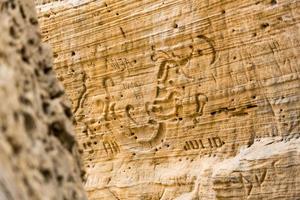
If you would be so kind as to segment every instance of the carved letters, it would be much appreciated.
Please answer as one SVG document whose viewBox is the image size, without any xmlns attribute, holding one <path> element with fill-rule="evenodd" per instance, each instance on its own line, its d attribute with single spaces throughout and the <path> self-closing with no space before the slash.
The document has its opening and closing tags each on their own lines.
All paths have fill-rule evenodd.
<svg viewBox="0 0 300 200">
<path fill-rule="evenodd" d="M 219 148 L 223 146 L 226 143 L 222 141 L 220 137 L 211 137 L 213 138 L 208 138 L 205 140 L 201 139 L 197 140 L 190 140 L 185 142 L 184 149 L 186 151 L 191 150 L 206 149 L 210 148 L 211 149 L 215 148 Z"/>
<path fill-rule="evenodd" d="M 108 155 L 112 154 L 113 155 L 119 153 L 120 151 L 119 145 L 115 142 L 117 141 L 103 141 L 103 146 L 105 150 L 105 151 Z"/>
<path fill-rule="evenodd" d="M 128 59 L 126 58 L 109 58 L 111 59 L 107 59 L 107 62 L 110 67 L 114 70 L 119 71 L 123 71 L 127 70 L 132 67 L 132 66 Z"/>
</svg>

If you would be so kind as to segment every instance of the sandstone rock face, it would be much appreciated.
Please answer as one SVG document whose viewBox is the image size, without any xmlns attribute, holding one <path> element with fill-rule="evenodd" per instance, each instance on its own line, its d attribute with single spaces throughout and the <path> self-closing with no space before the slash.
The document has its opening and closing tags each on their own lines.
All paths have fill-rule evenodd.
<svg viewBox="0 0 300 200">
<path fill-rule="evenodd" d="M 242 0 L 236 1 L 222 0 L 98 0 L 72 1 L 36 0 L 44 41 L 50 43 L 54 51 L 55 69 L 58 77 L 63 83 L 72 102 L 76 128 L 76 137 L 80 144 L 80 152 L 87 171 L 86 189 L 91 200 L 190 200 L 203 199 L 207 200 L 220 199 L 291 199 L 295 200 L 300 198 L 300 125 L 300 86 L 299 27 L 300 15 L 299 0 Z"/>
<path fill-rule="evenodd" d="M 64 200 L 68 199 L 85 200 L 86 196 L 82 185 L 81 172 L 75 140 L 73 136 L 72 123 L 71 119 L 72 115 L 71 110 L 64 98 L 64 93 L 53 72 L 51 60 L 52 53 L 47 46 L 42 45 L 35 10 L 34 0 L 0 0 L 0 97 L 1 101 L 0 109 L 0 200 Z"/>
</svg>

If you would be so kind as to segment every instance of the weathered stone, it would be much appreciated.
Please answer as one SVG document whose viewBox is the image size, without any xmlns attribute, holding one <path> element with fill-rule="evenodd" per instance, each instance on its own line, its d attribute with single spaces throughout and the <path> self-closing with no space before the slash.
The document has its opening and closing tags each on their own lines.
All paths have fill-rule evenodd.
<svg viewBox="0 0 300 200">
<path fill-rule="evenodd" d="M 73 135 L 72 123 L 68 104 L 65 99 L 63 89 L 56 79 L 51 63 L 52 53 L 47 46 L 41 44 L 38 22 L 36 16 L 34 1 L 28 0 L 0 0 L 0 97 L 1 101 L 0 110 L 0 200 L 63 200 L 70 199 L 85 200 L 86 196 L 82 184 L 80 163 Z"/>
<path fill-rule="evenodd" d="M 36 0 L 44 41 L 50 43 L 54 50 L 55 70 L 72 102 L 78 141 L 82 158 L 87 169 L 87 181 L 85 185 L 91 199 L 147 200 L 236 199 L 298 199 L 300 195 L 300 138 L 300 110 L 299 23 L 300 17 L 299 2 L 294 0 L 242 0 L 236 1 L 222 0 L 156 0 L 140 1 L 136 0 L 76 1 L 42 1 Z"/>
</svg>

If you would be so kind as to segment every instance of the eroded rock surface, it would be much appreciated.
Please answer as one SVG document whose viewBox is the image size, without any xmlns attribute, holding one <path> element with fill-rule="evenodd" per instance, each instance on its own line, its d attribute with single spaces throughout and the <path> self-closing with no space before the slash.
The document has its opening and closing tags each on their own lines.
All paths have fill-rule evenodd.
<svg viewBox="0 0 300 200">
<path fill-rule="evenodd" d="M 82 184 L 80 164 L 73 132 L 71 119 L 72 115 L 71 110 L 66 100 L 62 86 L 58 82 L 52 69 L 52 53 L 47 46 L 41 44 L 40 34 L 36 17 L 34 1 L 28 0 L 0 0 L 0 97 L 1 101 L 0 110 L 0 200 L 7 200 L 85 200 L 86 196 Z"/>
<path fill-rule="evenodd" d="M 142 200 L 249 199 L 298 199 L 300 195 L 300 138 L 300 107 L 299 26 L 300 14 L 299 1 L 291 0 L 242 0 L 236 1 L 222 0 L 152 0 L 144 1 L 132 0 L 66 1 L 36 0 L 44 41 L 50 43 L 54 49 L 55 67 L 58 78 L 62 81 L 71 100 L 75 116 L 76 136 L 80 144 L 80 150 L 87 172 L 87 180 L 85 186 L 90 199 Z"/>
</svg>

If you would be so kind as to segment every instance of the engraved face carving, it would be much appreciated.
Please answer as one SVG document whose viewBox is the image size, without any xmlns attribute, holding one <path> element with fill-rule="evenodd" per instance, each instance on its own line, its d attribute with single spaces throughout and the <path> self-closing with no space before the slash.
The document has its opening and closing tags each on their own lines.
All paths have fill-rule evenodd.
<svg viewBox="0 0 300 200">
<path fill-rule="evenodd" d="M 193 123 L 197 123 L 203 114 L 204 107 L 208 100 L 207 96 L 201 92 L 197 82 L 202 73 L 215 61 L 215 51 L 213 45 L 207 37 L 201 35 L 173 46 L 169 52 L 157 50 L 153 58 L 156 70 L 152 77 L 148 75 L 138 79 L 127 75 L 116 84 L 112 77 L 107 76 L 102 79 L 102 86 L 104 94 L 93 98 L 93 102 L 97 105 L 96 110 L 92 111 L 97 116 L 98 123 L 108 132 L 115 135 L 118 140 L 117 142 L 126 145 L 120 145 L 131 151 L 151 152 L 158 148 L 167 136 L 167 126 L 171 123 L 177 123 L 177 121 L 189 121 Z M 151 86 L 146 83 L 148 79 L 150 79 Z M 156 79 L 153 85 L 153 79 Z"/>
</svg>

